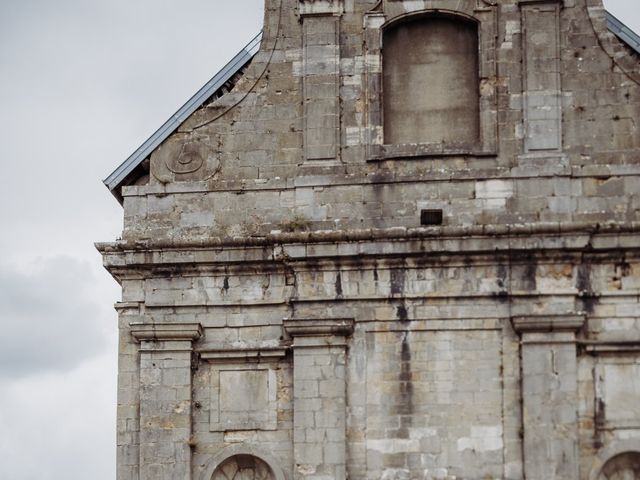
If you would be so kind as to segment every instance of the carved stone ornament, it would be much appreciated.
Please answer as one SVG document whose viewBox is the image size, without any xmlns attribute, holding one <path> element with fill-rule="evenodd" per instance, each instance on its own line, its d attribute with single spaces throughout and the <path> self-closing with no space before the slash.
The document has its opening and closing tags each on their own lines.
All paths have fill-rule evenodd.
<svg viewBox="0 0 640 480">
<path fill-rule="evenodd" d="M 151 172 L 155 179 L 162 183 L 169 183 L 179 181 L 199 181 L 206 180 L 216 175 L 220 169 L 220 162 L 217 154 L 211 146 L 211 139 L 207 136 L 177 133 L 166 140 L 151 156 Z"/>
</svg>

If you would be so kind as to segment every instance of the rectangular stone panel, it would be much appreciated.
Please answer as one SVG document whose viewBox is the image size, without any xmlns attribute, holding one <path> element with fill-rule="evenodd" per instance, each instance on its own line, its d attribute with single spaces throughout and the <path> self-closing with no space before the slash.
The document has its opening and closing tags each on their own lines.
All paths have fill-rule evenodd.
<svg viewBox="0 0 640 480">
<path fill-rule="evenodd" d="M 634 363 L 630 360 L 611 358 L 600 361 L 596 368 L 596 390 L 597 398 L 598 426 L 605 428 L 640 428 L 640 379 L 640 359 Z"/>
<path fill-rule="evenodd" d="M 210 427 L 210 431 L 259 430 L 272 430 L 276 428 L 277 416 L 276 396 L 277 392 L 277 381 L 275 371 L 267 367 L 239 367 L 224 367 L 212 371 Z"/>
<path fill-rule="evenodd" d="M 371 332 L 367 334 L 366 423 L 366 450 L 369 478 L 387 478 L 383 475 L 406 475 L 410 478 L 475 478 L 502 478 L 503 471 L 502 368 L 502 344 L 499 330 L 460 330 L 456 331 L 417 331 Z M 397 471 L 388 471 L 392 464 Z"/>
<path fill-rule="evenodd" d="M 310 160 L 335 159 L 338 153 L 339 137 L 339 48 L 338 43 L 339 17 L 331 15 L 305 17 L 303 21 L 304 38 L 303 61 L 304 117 L 305 124 L 304 135 L 305 159 Z"/>
<path fill-rule="evenodd" d="M 560 39 L 559 30 L 560 26 L 558 2 L 551 1 L 546 3 L 538 3 L 522 6 L 524 73 L 524 109 L 526 136 L 525 141 L 525 151 L 559 151 L 562 145 L 561 114 Z"/>
</svg>

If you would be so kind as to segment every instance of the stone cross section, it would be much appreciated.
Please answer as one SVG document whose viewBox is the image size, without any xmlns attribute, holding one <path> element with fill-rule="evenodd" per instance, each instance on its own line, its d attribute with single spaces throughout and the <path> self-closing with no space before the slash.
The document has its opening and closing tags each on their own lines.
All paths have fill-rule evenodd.
<svg viewBox="0 0 640 480">
<path fill-rule="evenodd" d="M 190 440 L 192 433 L 191 417 L 192 391 L 192 343 L 200 338 L 204 332 L 199 324 L 149 324 L 135 323 L 130 325 L 132 335 L 140 344 L 140 480 L 191 480 L 191 455 Z"/>
<path fill-rule="evenodd" d="M 563 315 L 559 316 L 537 316 L 517 317 L 513 319 L 514 328 L 521 336 L 521 354 L 524 439 L 525 462 L 524 467 L 526 478 L 532 480 L 569 480 L 579 478 L 578 453 L 577 449 L 578 427 L 577 407 L 578 403 L 577 376 L 576 332 L 584 325 L 585 317 L 580 315 Z"/>
<path fill-rule="evenodd" d="M 339 36 L 340 14 L 342 10 L 341 2 L 317 1 L 313 2 L 303 1 L 300 5 L 300 14 L 303 26 L 303 87 L 304 109 L 304 143 L 306 160 L 328 160 L 337 159 L 340 133 L 339 122 L 340 109 L 339 88 L 340 55 Z"/>
<path fill-rule="evenodd" d="M 525 152 L 548 151 L 559 151 L 562 147 L 562 124 L 560 42 L 560 11 L 563 2 L 559 0 L 536 1 L 520 0 L 523 28 L 524 86 L 524 112 L 526 129 Z"/>
<path fill-rule="evenodd" d="M 322 478 L 328 480 L 346 479 L 346 388 L 345 379 L 347 336 L 353 332 L 353 319 L 331 319 L 329 320 L 284 320 L 285 331 L 293 337 L 294 365 L 294 480 Z"/>
</svg>

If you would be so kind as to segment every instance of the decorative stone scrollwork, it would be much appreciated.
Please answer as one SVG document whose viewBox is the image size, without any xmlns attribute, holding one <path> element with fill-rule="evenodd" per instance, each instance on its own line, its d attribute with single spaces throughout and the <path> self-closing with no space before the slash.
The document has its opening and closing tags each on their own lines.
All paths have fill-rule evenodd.
<svg viewBox="0 0 640 480">
<path fill-rule="evenodd" d="M 640 452 L 627 452 L 615 456 L 606 462 L 601 471 L 598 480 L 633 480 L 640 479 Z"/>
<path fill-rule="evenodd" d="M 206 180 L 214 176 L 220 170 L 220 163 L 217 154 L 212 147 L 210 136 L 179 134 L 174 135 L 165 141 L 151 156 L 151 172 L 156 180 L 162 183 L 169 183 L 179 181 L 197 181 Z"/>
<path fill-rule="evenodd" d="M 276 480 L 269 466 L 263 461 L 256 457 L 251 455 L 236 455 L 227 459 L 217 468 L 213 474 L 212 480 Z"/>
</svg>

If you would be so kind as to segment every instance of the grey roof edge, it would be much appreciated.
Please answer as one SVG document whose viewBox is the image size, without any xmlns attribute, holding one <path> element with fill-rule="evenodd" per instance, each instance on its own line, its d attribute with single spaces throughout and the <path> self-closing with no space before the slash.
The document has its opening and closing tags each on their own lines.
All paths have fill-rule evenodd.
<svg viewBox="0 0 640 480">
<path fill-rule="evenodd" d="M 640 54 L 640 36 L 629 28 L 611 13 L 607 11 L 605 11 L 607 25 L 608 29 L 622 41 L 635 51 Z"/>
<path fill-rule="evenodd" d="M 201 88 L 181 107 L 150 137 L 103 181 L 109 190 L 120 200 L 118 188 L 127 177 L 166 139 L 193 113 L 251 60 L 258 51 L 262 37 L 262 30 L 215 75 Z"/>
</svg>

